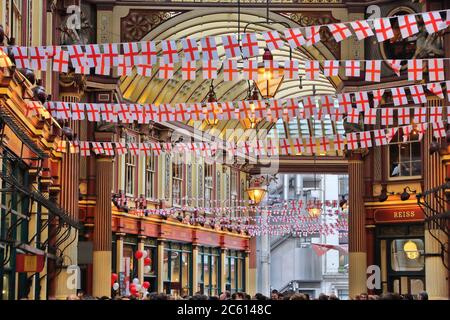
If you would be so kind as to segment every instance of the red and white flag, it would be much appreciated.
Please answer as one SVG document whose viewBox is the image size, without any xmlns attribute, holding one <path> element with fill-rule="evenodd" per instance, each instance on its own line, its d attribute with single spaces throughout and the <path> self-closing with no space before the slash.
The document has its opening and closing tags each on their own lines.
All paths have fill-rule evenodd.
<svg viewBox="0 0 450 320">
<path fill-rule="evenodd" d="M 344 69 L 345 67 L 345 76 L 350 77 L 359 77 L 360 75 L 360 70 L 361 68 L 360 61 L 354 60 L 347 60 L 346 59 Z"/>
<path fill-rule="evenodd" d="M 100 106 L 101 119 L 106 122 L 111 123 L 117 123 L 117 114 L 114 109 L 114 105 L 113 105 L 109 103 L 105 103 Z"/>
<path fill-rule="evenodd" d="M 148 157 L 152 155 L 151 144 L 149 143 L 141 143 L 140 146 L 140 150 L 141 154 L 146 155 L 144 156 Z"/>
<path fill-rule="evenodd" d="M 328 77 L 337 76 L 339 71 L 339 61 L 335 60 L 325 60 L 323 69 L 324 75 Z"/>
<path fill-rule="evenodd" d="M 365 91 L 361 91 L 359 92 L 355 92 L 355 102 L 357 106 L 358 107 L 363 111 L 370 108 L 370 101 L 368 95 L 369 94 Z"/>
<path fill-rule="evenodd" d="M 137 66 L 137 74 L 146 77 L 151 77 L 153 68 L 153 66 L 148 64 L 139 63 Z M 140 61 L 142 61 L 141 58 Z"/>
<path fill-rule="evenodd" d="M 73 67 L 78 68 L 87 66 L 87 61 L 85 53 L 83 51 L 82 46 L 78 45 L 70 45 L 72 46 L 68 46 L 68 50 L 70 59 Z"/>
<path fill-rule="evenodd" d="M 200 59 L 200 55 L 198 46 L 196 40 L 192 38 L 184 38 L 180 40 L 183 48 L 184 56 L 184 60 L 189 62 L 194 61 L 196 61 Z"/>
<path fill-rule="evenodd" d="M 358 40 L 362 40 L 370 36 L 374 36 L 372 29 L 369 25 L 367 21 L 363 20 L 359 20 L 361 21 L 355 21 L 350 23 L 351 26 Z"/>
<path fill-rule="evenodd" d="M 414 86 L 410 86 L 408 87 L 412 98 L 415 104 L 423 104 L 427 102 L 427 99 L 422 85 L 416 85 Z"/>
<path fill-rule="evenodd" d="M 129 107 L 129 111 L 132 121 L 138 121 L 138 120 L 142 113 L 142 106 L 139 104 L 130 104 Z"/>
<path fill-rule="evenodd" d="M 70 103 L 68 102 L 56 102 L 57 118 L 60 119 L 66 120 L 70 119 L 72 115 L 71 112 Z"/>
<path fill-rule="evenodd" d="M 57 47 L 56 53 L 53 59 L 53 71 L 59 72 L 63 72 L 67 73 L 68 72 L 69 60 L 69 56 L 68 52 L 64 51 L 61 47 Z"/>
<path fill-rule="evenodd" d="M 298 60 L 286 60 L 284 63 L 284 75 L 285 79 L 298 79 L 299 77 L 299 65 Z"/>
<path fill-rule="evenodd" d="M 203 60 L 202 63 L 202 67 L 203 79 L 216 79 L 217 77 L 218 65 L 218 61 L 216 60 Z"/>
<path fill-rule="evenodd" d="M 443 121 L 442 120 L 442 107 L 431 107 L 430 109 L 429 120 L 431 123 L 435 123 Z"/>
<path fill-rule="evenodd" d="M 174 74 L 174 65 L 175 64 L 171 63 L 166 64 L 161 61 L 159 67 L 159 72 L 158 74 L 160 79 L 172 79 Z"/>
<path fill-rule="evenodd" d="M 243 65 L 243 78 L 246 80 L 258 80 L 258 65 L 256 60 L 244 60 Z"/>
<path fill-rule="evenodd" d="M 411 133 L 412 133 L 413 127 L 412 125 L 406 125 L 408 126 L 403 126 L 401 127 L 402 131 L 402 139 L 404 143 L 407 142 L 410 137 Z"/>
<path fill-rule="evenodd" d="M 31 47 L 30 50 L 30 54 L 31 68 L 35 70 L 45 71 L 47 68 L 47 63 L 48 59 L 45 48 L 45 47 L 40 46 L 42 47 Z"/>
<path fill-rule="evenodd" d="M 315 154 L 316 150 L 316 140 L 312 137 L 306 137 L 304 140 L 302 151 L 308 154 Z"/>
<path fill-rule="evenodd" d="M 364 131 L 359 133 L 360 139 L 361 148 L 368 148 L 372 147 L 372 142 L 371 135 L 370 131 Z"/>
<path fill-rule="evenodd" d="M 334 24 L 328 25 L 328 27 L 333 36 L 336 41 L 336 42 L 340 42 L 345 39 L 351 36 L 352 34 L 350 30 L 346 24 L 342 23 L 336 23 L 338 24 Z"/>
<path fill-rule="evenodd" d="M 112 142 L 104 142 L 103 145 L 103 149 L 105 153 L 105 155 L 109 156 L 113 156 L 115 155 L 114 151 L 113 144 Z"/>
<path fill-rule="evenodd" d="M 375 144 L 376 146 L 380 146 L 387 145 L 388 143 L 386 136 L 385 130 L 383 129 L 376 129 L 378 130 L 374 130 L 374 138 Z"/>
<path fill-rule="evenodd" d="M 305 62 L 305 79 L 308 80 L 314 80 L 319 79 L 320 73 L 319 74 L 320 68 L 319 61 L 315 60 L 308 60 L 306 61 Z"/>
<path fill-rule="evenodd" d="M 316 137 L 316 142 L 318 142 L 320 149 L 320 151 L 325 152 L 325 153 L 331 150 L 331 144 L 330 139 L 324 136 L 322 137 Z"/>
<path fill-rule="evenodd" d="M 306 46 L 311 46 L 321 41 L 320 30 L 320 26 L 310 26 L 312 27 L 307 27 L 305 28 L 305 32 Z"/>
<path fill-rule="evenodd" d="M 109 59 L 105 58 L 107 57 L 103 54 L 101 54 L 100 60 L 100 64 L 98 64 L 95 68 L 95 73 L 99 75 L 110 75 L 111 67 L 111 66 L 107 64 L 109 60 Z"/>
<path fill-rule="evenodd" d="M 237 113 L 236 114 L 236 109 L 233 103 L 234 102 L 223 102 L 222 104 L 221 102 L 222 108 L 223 118 L 226 120 L 234 119 L 238 119 L 239 117 Z"/>
<path fill-rule="evenodd" d="M 372 91 L 373 99 L 373 107 L 376 108 L 378 107 L 382 100 L 385 90 L 386 89 L 377 89 Z"/>
<path fill-rule="evenodd" d="M 237 61 L 235 60 L 228 59 L 223 61 L 223 67 L 224 81 L 234 81 L 239 80 L 239 75 L 240 75 L 239 71 L 237 67 Z"/>
<path fill-rule="evenodd" d="M 287 98 L 285 107 L 284 112 L 286 120 L 287 121 L 297 118 L 299 113 L 299 103 L 298 98 Z"/>
<path fill-rule="evenodd" d="M 378 42 L 382 42 L 392 38 L 394 37 L 394 33 L 389 18 L 380 18 L 374 20 L 374 27 Z"/>
<path fill-rule="evenodd" d="M 157 55 L 156 46 L 154 42 L 152 41 L 143 41 L 145 42 L 140 42 L 141 50 L 139 57 L 139 64 L 150 66 L 156 65 L 157 61 Z"/>
<path fill-rule="evenodd" d="M 80 155 L 84 157 L 86 157 L 90 156 L 90 146 L 89 142 L 85 141 L 80 141 Z"/>
<path fill-rule="evenodd" d="M 432 93 L 441 99 L 444 99 L 444 95 L 442 87 L 440 83 L 438 82 L 434 83 L 428 83 L 427 85 L 427 89 Z"/>
<path fill-rule="evenodd" d="M 155 142 L 151 142 L 150 145 L 152 152 L 157 156 L 158 156 L 162 153 L 162 149 L 160 143 Z"/>
<path fill-rule="evenodd" d="M 429 59 L 428 61 L 428 65 L 429 81 L 443 81 L 445 78 L 444 71 L 444 60 L 442 59 Z"/>
<path fill-rule="evenodd" d="M 366 60 L 365 73 L 365 80 L 371 82 L 380 82 L 381 78 L 381 61 L 379 60 L 368 60 L 367 62 Z"/>
<path fill-rule="evenodd" d="M 30 64 L 30 62 L 28 52 L 28 48 L 26 47 L 21 47 L 15 46 L 12 48 L 12 52 L 14 56 L 15 64 L 18 69 L 24 69 L 29 68 Z"/>
<path fill-rule="evenodd" d="M 393 125 L 393 109 L 391 108 L 385 108 L 381 109 L 381 125 L 386 126 L 387 126 Z"/>
<path fill-rule="evenodd" d="M 446 129 L 445 124 L 441 121 L 437 121 L 439 122 L 434 122 L 432 123 L 433 129 L 433 136 L 436 138 L 442 138 L 446 136 Z"/>
<path fill-rule="evenodd" d="M 289 140 L 285 138 L 281 139 L 280 139 L 279 143 L 280 153 L 282 155 L 287 155 L 291 154 L 291 145 Z"/>
<path fill-rule="evenodd" d="M 398 124 L 401 125 L 405 125 L 410 124 L 410 108 L 398 108 L 397 111 Z"/>
<path fill-rule="evenodd" d="M 339 94 L 337 95 L 338 99 L 338 103 L 342 111 L 347 114 L 350 109 L 351 107 L 352 109 L 352 101 L 351 94 L 349 93 L 342 93 L 344 94 Z"/>
<path fill-rule="evenodd" d="M 138 156 L 140 151 L 140 148 L 138 143 L 127 143 L 127 148 L 131 155 L 136 156 Z"/>
<path fill-rule="evenodd" d="M 110 43 L 108 44 L 103 44 L 102 46 L 103 50 L 103 54 L 105 58 L 106 64 L 112 67 L 116 67 L 119 63 L 119 58 L 118 60 L 119 55 L 118 44 L 116 43 Z"/>
<path fill-rule="evenodd" d="M 202 48 L 202 57 L 203 61 L 212 60 L 219 60 L 219 59 L 215 37 L 211 36 L 209 37 L 205 37 L 200 40 Z"/>
<path fill-rule="evenodd" d="M 241 40 L 242 54 L 244 58 L 248 58 L 253 57 L 259 54 L 259 48 L 257 38 L 255 33 L 246 33 L 241 35 Z"/>
<path fill-rule="evenodd" d="M 196 65 L 196 61 L 190 61 L 182 60 L 182 68 L 181 66 L 182 74 L 182 80 L 188 81 L 192 81 L 196 79 L 196 72 L 197 70 Z"/>
<path fill-rule="evenodd" d="M 281 48 L 283 45 L 284 44 L 278 32 L 276 31 L 265 31 L 267 32 L 263 32 L 262 35 L 266 43 L 267 47 L 270 51 L 273 51 Z"/>
<path fill-rule="evenodd" d="M 203 110 L 203 107 L 201 103 L 194 103 L 190 104 L 190 116 L 192 120 L 201 120 L 205 119 L 205 114 Z"/>
<path fill-rule="evenodd" d="M 403 15 L 398 17 L 398 22 L 400 31 L 403 39 L 407 39 L 409 37 L 418 33 L 419 32 L 418 25 L 416 20 L 415 15 Z"/>
<path fill-rule="evenodd" d="M 430 34 L 432 34 L 444 29 L 447 27 L 447 24 L 443 21 L 441 16 L 439 12 L 437 11 L 433 11 L 435 12 L 427 12 L 422 14 L 423 21 L 427 32 Z"/>
<path fill-rule="evenodd" d="M 353 150 L 358 149 L 358 142 L 357 133 L 353 132 L 355 133 L 348 133 L 347 136 L 347 146 L 348 150 Z"/>
<path fill-rule="evenodd" d="M 388 65 L 397 76 L 400 76 L 401 66 L 401 61 L 403 60 L 389 59 L 385 61 Z"/>
<path fill-rule="evenodd" d="M 241 50 L 236 36 L 234 35 L 224 35 L 226 36 L 222 36 L 222 43 L 225 50 L 225 54 L 228 59 L 241 56 Z"/>
<path fill-rule="evenodd" d="M 122 55 L 118 57 L 118 63 L 117 70 L 118 76 L 128 76 L 132 75 L 132 66 L 130 66 L 125 63 L 125 59 Z"/>
<path fill-rule="evenodd" d="M 43 107 L 41 103 L 37 101 L 27 101 L 26 108 L 25 116 L 28 117 L 34 116 L 38 114 L 39 114 L 39 110 Z"/>
<path fill-rule="evenodd" d="M 335 135 L 334 134 L 333 139 L 334 149 L 338 151 L 344 150 L 345 146 L 345 140 L 343 136 L 339 134 Z"/>
<path fill-rule="evenodd" d="M 311 118 L 311 117 L 316 115 L 317 111 L 317 107 L 315 99 L 315 97 L 307 96 L 309 97 L 304 97 L 302 100 L 303 109 L 305 118 Z"/>
<path fill-rule="evenodd" d="M 120 142 L 116 142 L 115 145 L 116 152 L 119 156 L 127 154 L 128 151 L 126 147 L 125 143 Z"/>
<path fill-rule="evenodd" d="M 123 103 L 119 103 L 121 104 L 115 104 L 115 112 L 116 112 L 118 116 L 118 120 L 122 122 L 123 123 L 130 123 L 132 122 L 132 118 L 130 114 L 128 105 Z"/>
<path fill-rule="evenodd" d="M 86 54 L 87 66 L 91 68 L 95 68 L 101 61 L 101 55 L 100 46 L 95 44 L 90 44 L 85 46 Z M 133 64 L 130 65 L 133 66 Z"/>
<path fill-rule="evenodd" d="M 88 121 L 92 122 L 96 122 L 100 121 L 100 111 L 98 105 L 93 103 L 88 103 L 85 105 L 87 117 Z"/>
<path fill-rule="evenodd" d="M 411 81 L 418 81 L 423 79 L 423 61 L 419 59 L 410 59 L 412 60 L 408 60 L 407 64 L 408 70 L 408 80 Z"/>
<path fill-rule="evenodd" d="M 418 124 L 421 123 L 426 123 L 427 121 L 427 108 L 425 107 L 418 107 L 413 109 L 414 111 L 414 117 L 413 119 L 414 123 Z"/>
<path fill-rule="evenodd" d="M 377 113 L 377 109 L 371 108 L 367 108 L 369 109 L 365 109 L 364 116 L 364 124 L 367 125 L 376 125 Z"/>
<path fill-rule="evenodd" d="M 403 87 L 398 87 L 396 88 L 391 88 L 392 97 L 394 105 L 395 106 L 400 106 L 407 105 L 408 103 L 407 97 L 405 91 Z"/>
<path fill-rule="evenodd" d="M 163 40 L 161 41 L 162 53 L 162 59 L 166 65 L 173 64 L 179 61 L 179 58 L 177 46 L 175 40 Z"/>
<path fill-rule="evenodd" d="M 72 120 L 76 120 L 76 121 L 85 119 L 85 104 L 83 103 L 72 103 L 71 106 Z"/>
<path fill-rule="evenodd" d="M 347 122 L 349 123 L 358 124 L 359 122 L 359 116 L 361 111 L 362 110 L 358 107 L 355 108 L 351 108 L 347 114 Z"/>
<path fill-rule="evenodd" d="M 323 111 L 324 109 L 323 115 L 330 115 L 332 114 L 332 110 L 335 106 L 334 98 L 330 95 L 324 95 L 326 96 L 321 96 L 321 104 Z"/>
<path fill-rule="evenodd" d="M 99 142 L 92 142 L 92 149 L 94 153 L 94 154 L 99 155 L 104 154 L 104 150 L 102 144 Z"/>
<path fill-rule="evenodd" d="M 305 45 L 306 44 L 306 40 L 301 32 L 299 28 L 292 28 L 290 29 L 286 29 L 284 32 L 285 37 L 289 44 L 292 49 L 296 49 L 297 48 Z"/>
<path fill-rule="evenodd" d="M 162 103 L 159 107 L 159 118 L 158 120 L 159 122 L 174 121 L 174 112 L 172 107 L 171 104 L 167 103 L 163 104 Z"/>
</svg>

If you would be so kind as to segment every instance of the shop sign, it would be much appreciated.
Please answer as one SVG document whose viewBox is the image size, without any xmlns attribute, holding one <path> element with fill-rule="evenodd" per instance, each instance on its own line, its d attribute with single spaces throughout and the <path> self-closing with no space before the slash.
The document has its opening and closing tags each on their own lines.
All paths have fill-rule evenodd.
<svg viewBox="0 0 450 320">
<path fill-rule="evenodd" d="M 383 209 L 379 209 L 375 210 L 374 215 L 374 219 L 376 223 L 397 223 L 420 222 L 424 222 L 425 216 L 422 209 L 418 207 L 415 208 L 403 208 Z"/>
</svg>

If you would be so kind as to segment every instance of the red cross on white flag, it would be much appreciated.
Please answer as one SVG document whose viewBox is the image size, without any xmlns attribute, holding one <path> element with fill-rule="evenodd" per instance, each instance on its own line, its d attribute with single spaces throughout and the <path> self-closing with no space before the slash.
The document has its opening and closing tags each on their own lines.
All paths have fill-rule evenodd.
<svg viewBox="0 0 450 320">
<path fill-rule="evenodd" d="M 330 139 L 324 136 L 322 137 L 316 137 L 316 143 L 317 141 L 320 147 L 320 151 L 325 152 L 325 153 L 331 150 L 331 144 Z"/>
<path fill-rule="evenodd" d="M 118 44 L 116 43 L 111 43 L 107 44 L 102 44 L 103 54 L 105 57 L 106 64 L 112 67 L 118 66 L 119 61 L 118 60 L 119 55 Z"/>
<path fill-rule="evenodd" d="M 423 104 L 427 102 L 427 99 L 422 85 L 416 85 L 414 86 L 410 86 L 408 87 L 412 98 L 415 104 Z"/>
<path fill-rule="evenodd" d="M 90 156 L 90 146 L 89 142 L 85 141 L 80 141 L 80 152 L 81 156 L 86 157 Z"/>
<path fill-rule="evenodd" d="M 392 97 L 394 105 L 395 106 L 400 106 L 407 105 L 408 103 L 407 97 L 405 91 L 403 87 L 398 87 L 396 88 L 391 88 Z"/>
<path fill-rule="evenodd" d="M 435 12 L 427 12 L 422 14 L 423 21 L 427 32 L 430 34 L 432 34 L 444 29 L 447 27 L 447 24 L 443 21 L 441 16 L 439 12 L 437 11 L 433 11 Z"/>
<path fill-rule="evenodd" d="M 356 92 L 355 95 L 355 102 L 358 108 L 359 106 L 360 110 L 365 111 L 365 110 L 370 108 L 370 101 L 368 97 L 368 95 L 366 91 L 362 91 L 360 92 Z"/>
<path fill-rule="evenodd" d="M 298 79 L 299 77 L 299 65 L 298 60 L 286 60 L 284 63 L 284 75 L 285 79 Z"/>
<path fill-rule="evenodd" d="M 225 54 L 228 59 L 234 58 L 235 57 L 239 57 L 241 54 L 241 50 L 236 36 L 234 35 L 224 35 L 226 36 L 222 36 L 222 43 L 225 50 Z"/>
<path fill-rule="evenodd" d="M 109 156 L 113 156 L 115 155 L 114 151 L 113 144 L 112 142 L 104 142 L 103 145 L 103 149 L 105 153 L 105 155 Z"/>
<path fill-rule="evenodd" d="M 181 42 L 184 54 L 184 60 L 187 61 L 196 61 L 200 59 L 200 55 L 198 46 L 196 40 L 192 38 L 184 38 L 180 40 L 182 41 Z"/>
<path fill-rule="evenodd" d="M 353 150 L 358 149 L 358 142 L 357 133 L 348 133 L 347 136 L 347 147 L 349 150 Z"/>
<path fill-rule="evenodd" d="M 428 66 L 429 80 L 433 82 L 436 81 L 442 81 L 445 79 L 444 70 L 444 60 L 442 59 L 429 59 L 428 62 Z"/>
<path fill-rule="evenodd" d="M 170 121 L 174 121 L 174 112 L 172 107 L 171 104 L 167 103 L 163 104 L 162 103 L 159 107 L 159 117 L 158 121 L 161 122 Z"/>
<path fill-rule="evenodd" d="M 131 155 L 136 156 L 138 156 L 140 151 L 140 148 L 138 143 L 133 143 L 129 142 L 131 143 L 127 143 L 127 148 Z"/>
<path fill-rule="evenodd" d="M 152 69 L 153 69 L 152 65 L 145 64 L 141 63 L 140 62 L 137 66 L 137 74 L 146 77 L 151 77 L 152 73 Z M 138 60 L 142 61 L 141 59 Z"/>
<path fill-rule="evenodd" d="M 338 24 L 334 24 L 328 25 L 328 27 L 333 36 L 337 43 L 351 36 L 352 34 L 350 30 L 346 24 L 342 23 L 336 23 Z"/>
<path fill-rule="evenodd" d="M 113 105 L 109 103 L 105 103 L 100 105 L 100 112 L 102 120 L 103 121 L 110 123 L 117 123 L 117 120 L 118 116 L 114 109 L 114 105 Z"/>
<path fill-rule="evenodd" d="M 375 145 L 378 146 L 382 146 L 388 144 L 388 142 L 386 138 L 386 134 L 384 129 L 376 129 L 378 130 L 374 130 L 374 137 Z"/>
<path fill-rule="evenodd" d="M 442 87 L 440 83 L 436 82 L 437 83 L 428 83 L 427 85 L 427 89 L 432 93 L 441 99 L 444 99 L 444 95 Z"/>
<path fill-rule="evenodd" d="M 361 110 L 359 107 L 355 107 L 357 108 L 351 108 L 347 114 L 347 122 L 350 123 L 358 124 L 359 122 L 359 118 Z"/>
<path fill-rule="evenodd" d="M 418 81 L 423 79 L 423 61 L 419 59 L 410 59 L 412 60 L 408 60 L 407 64 L 408 70 L 408 80 L 411 81 Z"/>
<path fill-rule="evenodd" d="M 305 28 L 305 32 L 306 46 L 311 46 L 321 41 L 320 30 L 320 26 L 310 26 L 312 27 L 307 27 Z"/>
<path fill-rule="evenodd" d="M 345 93 L 343 94 L 339 94 L 337 95 L 338 99 L 338 102 L 340 107 L 343 112 L 343 113 L 347 114 L 352 106 L 352 101 L 351 94 L 349 93 Z"/>
<path fill-rule="evenodd" d="M 431 107 L 430 110 L 429 118 L 431 123 L 441 122 L 442 120 L 442 107 Z"/>
<path fill-rule="evenodd" d="M 141 143 L 140 146 L 140 152 L 146 156 L 147 157 L 151 156 L 152 154 L 151 148 L 151 144 L 149 143 Z"/>
<path fill-rule="evenodd" d="M 34 116 L 38 114 L 39 114 L 39 110 L 43 107 L 41 103 L 37 101 L 28 101 L 26 105 L 26 109 L 25 116 L 28 117 Z"/>
<path fill-rule="evenodd" d="M 21 47 L 15 46 L 12 48 L 12 52 L 14 56 L 15 64 L 18 69 L 24 69 L 29 68 L 30 62 L 28 54 L 28 48 L 26 47 Z"/>
<path fill-rule="evenodd" d="M 360 75 L 360 70 L 361 68 L 360 61 L 354 60 L 347 60 L 346 59 L 344 69 L 345 67 L 345 76 L 350 77 L 359 77 Z"/>
<path fill-rule="evenodd" d="M 125 145 L 125 143 L 117 142 L 116 141 L 115 146 L 117 155 L 123 155 L 127 154 L 128 151 Z"/>
<path fill-rule="evenodd" d="M 95 44 L 90 44 L 86 46 L 85 45 L 86 54 L 87 66 L 91 68 L 95 68 L 101 62 L 100 59 L 101 57 L 100 46 Z M 130 64 L 131 67 L 134 64 Z"/>
<path fill-rule="evenodd" d="M 248 58 L 253 57 L 259 54 L 259 48 L 257 38 L 255 33 L 244 33 L 246 34 L 242 34 L 241 39 L 242 54 L 244 58 Z"/>
<path fill-rule="evenodd" d="M 99 142 L 92 142 L 92 149 L 95 154 L 98 155 L 104 154 L 104 150 L 101 143 Z"/>
<path fill-rule="evenodd" d="M 69 58 L 68 52 L 64 51 L 61 47 L 57 47 L 55 57 L 54 55 L 53 62 L 53 71 L 60 72 L 68 72 Z"/>
<path fill-rule="evenodd" d="M 367 108 L 369 109 L 365 109 L 364 116 L 364 124 L 367 125 L 376 125 L 377 113 L 377 109 L 371 108 Z"/>
<path fill-rule="evenodd" d="M 288 98 L 287 100 L 286 98 L 286 103 L 284 111 L 285 120 L 287 121 L 297 118 L 299 113 L 299 103 L 298 98 Z"/>
<path fill-rule="evenodd" d="M 360 139 L 361 148 L 368 148 L 372 147 L 371 131 L 364 131 L 359 133 Z"/>
<path fill-rule="evenodd" d="M 40 46 L 42 47 L 34 47 L 30 48 L 30 54 L 31 68 L 36 70 L 45 71 L 47 68 L 47 63 L 48 59 L 45 48 L 45 47 Z M 0 60 L 2 59 L 1 57 Z"/>
<path fill-rule="evenodd" d="M 100 113 L 98 105 L 93 103 L 89 103 L 85 105 L 88 121 L 92 122 L 96 122 L 100 121 Z"/>
<path fill-rule="evenodd" d="M 203 79 L 216 79 L 217 77 L 218 65 L 218 61 L 216 60 L 203 60 L 202 63 L 202 69 Z"/>
<path fill-rule="evenodd" d="M 287 155 L 291 154 L 291 145 L 288 139 L 284 138 L 285 139 L 280 139 L 280 151 L 281 155 Z"/>
<path fill-rule="evenodd" d="M 413 127 L 412 125 L 409 125 L 400 127 L 402 130 L 402 139 L 404 143 L 407 142 L 410 137 L 411 133 L 412 133 Z"/>
<path fill-rule="evenodd" d="M 325 60 L 324 63 L 323 69 L 324 75 L 328 77 L 337 76 L 339 71 L 339 61 L 335 60 Z"/>
<path fill-rule="evenodd" d="M 367 21 L 363 20 L 359 20 L 361 21 L 355 21 L 350 23 L 351 26 L 358 40 L 362 40 L 370 36 L 374 35 L 372 30 Z"/>
<path fill-rule="evenodd" d="M 308 80 L 314 80 L 319 79 L 320 73 L 319 74 L 320 69 L 320 66 L 319 61 L 315 60 L 309 60 L 305 61 L 305 79 Z"/>
<path fill-rule="evenodd" d="M 366 60 L 365 73 L 365 80 L 369 82 L 380 82 L 381 74 L 381 61 L 379 60 L 368 60 L 367 62 Z"/>
<path fill-rule="evenodd" d="M 403 39 L 407 39 L 409 37 L 418 33 L 419 32 L 418 25 L 416 20 L 415 15 L 403 15 L 398 17 L 398 23 L 401 34 Z"/>
<path fill-rule="evenodd" d="M 72 46 L 68 46 L 68 50 L 70 59 L 73 67 L 75 68 L 79 67 L 78 68 L 87 66 L 87 61 L 85 53 L 83 51 L 82 47 L 79 45 L 70 45 Z"/>
<path fill-rule="evenodd" d="M 223 67 L 224 81 L 233 81 L 238 80 L 240 74 L 238 69 L 237 66 L 237 62 L 236 60 L 232 60 L 228 59 L 223 61 Z"/>
<path fill-rule="evenodd" d="M 183 60 L 181 69 L 182 71 L 182 80 L 188 81 L 192 81 L 196 79 L 196 72 L 197 70 L 195 61 L 189 61 Z"/>
<path fill-rule="evenodd" d="M 427 122 L 427 108 L 425 107 L 418 107 L 413 109 L 414 111 L 414 116 L 413 120 L 415 124 L 423 123 Z"/>
<path fill-rule="evenodd" d="M 202 48 L 202 57 L 203 61 L 210 60 L 219 60 L 219 59 L 215 37 L 209 36 L 211 37 L 205 37 L 200 40 Z"/>
<path fill-rule="evenodd" d="M 56 103 L 57 113 L 57 118 L 60 119 L 67 120 L 71 118 L 71 114 L 70 103 L 66 102 L 58 102 Z"/>
<path fill-rule="evenodd" d="M 381 110 L 381 125 L 386 126 L 393 125 L 393 109 L 391 108 L 384 108 L 382 109 Z"/>
<path fill-rule="evenodd" d="M 394 37 L 394 33 L 389 18 L 378 18 L 380 19 L 375 19 L 373 23 L 374 23 L 375 32 L 378 40 L 378 42 L 382 42 L 392 38 Z"/>
<path fill-rule="evenodd" d="M 401 61 L 403 60 L 389 59 L 385 61 L 388 65 L 397 76 L 400 76 L 401 66 Z"/>
<path fill-rule="evenodd" d="M 163 40 L 161 41 L 162 53 L 162 59 L 164 62 L 164 64 L 172 64 L 178 62 L 179 60 L 178 50 L 176 44 L 175 40 Z"/>
<path fill-rule="evenodd" d="M 410 124 L 410 108 L 398 108 L 397 111 L 398 124 L 401 125 L 405 125 Z"/>
<path fill-rule="evenodd" d="M 279 49 L 283 46 L 283 42 L 278 32 L 276 31 L 265 31 L 267 32 L 263 32 L 262 35 L 264 39 L 269 50 L 272 51 Z"/>
<path fill-rule="evenodd" d="M 343 136 L 338 134 L 336 135 L 334 135 L 333 138 L 334 149 L 338 151 L 343 150 L 344 150 L 345 145 L 345 141 Z"/>
<path fill-rule="evenodd" d="M 258 80 L 258 68 L 257 61 L 255 60 L 244 60 L 243 67 L 243 78 L 246 80 Z"/>
<path fill-rule="evenodd" d="M 118 63 L 117 70 L 118 76 L 128 76 L 132 75 L 132 66 L 130 66 L 125 63 L 125 59 L 124 56 L 120 55 L 118 58 Z"/>
<path fill-rule="evenodd" d="M 122 122 L 123 123 L 130 123 L 132 122 L 132 118 L 129 112 L 129 106 L 123 103 L 119 103 L 121 104 L 115 104 L 115 112 L 116 112 L 118 116 L 118 120 Z"/>
<path fill-rule="evenodd" d="M 299 28 L 294 28 L 290 29 L 286 29 L 284 32 L 285 37 L 289 44 L 292 49 L 295 49 L 302 46 L 306 44 L 306 40 L 301 32 Z"/>
<path fill-rule="evenodd" d="M 302 100 L 303 109 L 304 111 L 304 116 L 307 118 L 309 118 L 316 115 L 317 111 L 317 107 L 316 102 L 314 97 L 311 97 L 307 96 L 309 97 L 304 97 Z"/>
<path fill-rule="evenodd" d="M 225 120 L 236 119 L 240 118 L 236 112 L 236 109 L 233 103 L 234 102 L 225 102 L 220 105 L 222 105 L 222 109 L 223 117 Z"/>
<path fill-rule="evenodd" d="M 100 61 L 100 62 L 95 68 L 95 73 L 99 75 L 110 75 L 111 67 L 111 66 L 106 63 L 109 61 L 104 54 L 101 54 Z"/>
<path fill-rule="evenodd" d="M 441 121 L 437 121 L 439 122 L 434 122 L 432 123 L 433 129 L 433 136 L 436 138 L 442 138 L 446 136 L 446 131 L 444 123 Z"/>
<path fill-rule="evenodd" d="M 174 65 L 175 64 L 171 63 L 166 64 L 162 62 L 164 61 L 160 61 L 158 77 L 161 79 L 172 79 L 174 74 Z"/>
<path fill-rule="evenodd" d="M 201 103 L 194 103 L 190 104 L 190 116 L 192 120 L 201 120 L 205 119 L 205 114 L 203 111 L 203 107 Z"/>
<path fill-rule="evenodd" d="M 382 99 L 385 91 L 385 89 L 377 89 L 372 91 L 373 99 L 373 107 L 376 108 L 378 107 L 381 102 Z"/>
</svg>

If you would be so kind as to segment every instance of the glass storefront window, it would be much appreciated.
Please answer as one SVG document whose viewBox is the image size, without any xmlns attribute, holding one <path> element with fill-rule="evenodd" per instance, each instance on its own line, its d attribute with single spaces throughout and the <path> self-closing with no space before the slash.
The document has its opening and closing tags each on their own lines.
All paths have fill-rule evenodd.
<svg viewBox="0 0 450 320">
<path fill-rule="evenodd" d="M 204 247 L 199 249 L 198 266 L 198 276 L 199 280 L 198 289 L 202 294 L 211 295 L 218 295 L 218 284 L 220 281 L 219 275 L 220 275 L 219 269 L 220 267 L 219 258 L 220 260 L 220 250 L 213 248 Z"/>
<path fill-rule="evenodd" d="M 423 270 L 424 266 L 424 258 L 423 254 L 424 250 L 424 241 L 421 239 L 397 239 L 391 241 L 391 267 L 393 271 L 419 271 Z"/>
<path fill-rule="evenodd" d="M 164 253 L 164 268 L 163 272 L 164 280 L 164 289 L 166 293 L 176 296 L 182 296 L 191 294 L 191 262 L 192 252 L 189 246 L 182 246 L 178 244 L 168 243 Z"/>
<path fill-rule="evenodd" d="M 190 254 L 185 252 L 183 252 L 181 261 L 182 265 L 182 287 L 181 294 L 182 296 L 187 295 L 189 295 L 190 287 L 190 266 L 189 268 L 190 262 Z"/>
</svg>

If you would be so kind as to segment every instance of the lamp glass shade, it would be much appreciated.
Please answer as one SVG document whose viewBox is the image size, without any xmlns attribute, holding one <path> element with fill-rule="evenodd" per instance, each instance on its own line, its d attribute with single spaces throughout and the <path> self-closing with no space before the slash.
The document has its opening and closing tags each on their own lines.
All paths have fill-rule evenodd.
<svg viewBox="0 0 450 320">
<path fill-rule="evenodd" d="M 264 198 L 267 192 L 265 188 L 259 187 L 251 187 L 253 188 L 249 188 L 246 190 L 249 196 L 250 200 L 256 205 L 258 205 Z"/>
<path fill-rule="evenodd" d="M 409 240 L 404 244 L 403 249 L 405 253 L 407 258 L 411 260 L 414 260 L 418 258 L 420 254 L 418 250 L 417 244 L 413 241 Z"/>
<path fill-rule="evenodd" d="M 280 67 L 275 71 L 273 72 L 265 69 L 263 65 L 258 67 L 258 80 L 255 81 L 256 86 L 261 96 L 265 99 L 269 99 L 274 98 L 284 78 L 284 71 L 282 67 Z"/>
<path fill-rule="evenodd" d="M 321 212 L 321 209 L 319 208 L 311 208 L 308 210 L 310 217 L 316 217 L 320 216 Z"/>
</svg>

